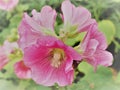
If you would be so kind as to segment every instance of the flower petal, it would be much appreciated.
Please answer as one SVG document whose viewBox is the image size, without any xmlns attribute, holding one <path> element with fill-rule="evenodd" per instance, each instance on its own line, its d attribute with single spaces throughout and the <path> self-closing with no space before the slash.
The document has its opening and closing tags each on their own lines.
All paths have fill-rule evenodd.
<svg viewBox="0 0 120 90">
<path fill-rule="evenodd" d="M 91 29 L 90 33 L 92 33 L 90 35 L 91 39 L 96 39 L 99 43 L 98 48 L 101 49 L 105 50 L 106 49 L 108 45 L 107 44 L 106 38 L 104 34 L 98 30 L 98 27 L 95 23 Z"/>
<path fill-rule="evenodd" d="M 14 42 L 10 43 L 10 42 L 6 40 L 6 42 L 5 40 L 3 45 L 4 46 L 2 46 L 4 50 L 6 55 L 8 55 L 13 52 L 15 48 L 18 48 L 18 46 L 17 42 Z"/>
<path fill-rule="evenodd" d="M 96 40 L 94 39 L 90 39 L 92 40 L 89 40 L 87 47 L 87 48 L 84 54 L 85 56 L 89 56 L 93 55 L 96 51 L 99 44 L 100 43 Z"/>
<path fill-rule="evenodd" d="M 66 24 L 70 21 L 71 23 L 72 20 L 73 8 L 75 8 L 75 6 L 71 4 L 69 0 L 65 0 L 62 4 L 61 9 L 63 13 L 64 23 Z"/>
<path fill-rule="evenodd" d="M 88 49 L 89 48 L 91 48 L 91 45 L 93 42 L 90 41 L 93 40 L 91 41 L 95 40 L 94 41 L 96 40 L 96 43 L 97 47 L 95 47 L 103 50 L 105 50 L 107 48 L 107 44 L 105 36 L 103 34 L 103 32 L 102 34 L 99 30 L 98 32 L 97 24 L 93 24 L 92 26 L 91 24 L 91 29 L 89 30 L 84 38 L 84 39 L 81 44 L 81 48 L 83 52 L 84 51 Z M 98 46 L 97 44 L 98 42 Z M 90 44 L 90 43 L 91 43 L 91 44 Z"/>
<path fill-rule="evenodd" d="M 87 62 L 94 66 L 96 69 L 98 65 L 107 66 L 105 67 L 112 65 L 113 57 L 111 53 L 107 51 L 101 50 L 97 50 L 95 54 L 93 56 L 89 57 L 88 56 Z"/>
<path fill-rule="evenodd" d="M 41 11 L 40 13 L 36 12 L 36 10 L 34 10 L 32 11 L 33 19 L 39 23 L 41 27 L 48 28 L 46 29 L 54 30 L 54 25 L 57 14 L 55 10 L 54 10 L 49 6 L 44 6 Z"/>
<path fill-rule="evenodd" d="M 55 9 L 54 11 L 51 7 L 47 6 L 46 6 L 42 8 L 41 13 L 39 13 L 34 10 L 32 11 L 33 17 L 28 16 L 27 13 L 24 13 L 24 14 L 23 18 L 19 27 L 19 32 L 18 30 L 20 37 L 20 38 L 18 42 L 21 48 L 23 49 L 28 46 L 32 44 L 36 43 L 37 38 L 39 38 L 41 36 L 45 35 L 44 31 L 43 33 L 43 28 L 53 30 L 54 28 L 54 26 L 56 15 Z"/>
<path fill-rule="evenodd" d="M 28 46 L 32 44 L 36 43 L 37 38 L 41 36 L 42 34 L 39 29 L 39 25 L 33 22 L 33 20 L 26 14 L 24 14 L 24 16 L 19 27 L 18 32 L 20 36 L 20 38 L 18 42 L 20 47 L 23 49 Z"/>
<path fill-rule="evenodd" d="M 105 51 L 105 50 L 107 46 L 106 39 L 104 35 L 100 32 L 98 31 L 97 24 L 93 24 L 86 35 L 82 43 L 81 44 L 80 50 L 81 48 L 82 50 L 82 58 L 84 59 L 89 63 L 96 68 L 98 65 L 109 66 L 113 63 L 112 62 L 113 57 L 111 53 L 107 51 Z"/>
<path fill-rule="evenodd" d="M 17 62 L 14 66 L 15 72 L 17 76 L 18 77 L 22 79 L 27 79 L 31 78 L 31 72 L 30 68 L 26 67 L 23 62 L 24 61 L 21 61 Z"/>
<path fill-rule="evenodd" d="M 81 58 L 80 54 L 78 57 L 78 53 L 75 52 L 71 47 L 67 46 L 62 42 L 56 38 L 54 37 L 49 36 L 45 36 L 43 37 L 37 40 L 39 41 L 34 45 L 32 45 L 24 49 L 24 59 L 25 65 L 26 65 L 31 69 L 32 73 L 32 78 L 36 83 L 46 86 L 50 86 L 56 84 L 54 83 L 58 83 L 58 85 L 63 86 L 67 85 L 72 83 L 73 79 L 73 66 L 72 68 L 73 59 L 81 59 Z M 57 68 L 51 65 L 51 53 L 50 55 L 51 50 L 55 49 L 57 48 L 62 49 L 64 51 L 65 55 L 65 57 L 63 61 L 60 65 L 58 68 L 57 66 Z"/>
<path fill-rule="evenodd" d="M 63 17 L 62 15 L 65 25 L 68 23 L 70 23 L 72 25 L 77 25 L 78 27 L 78 31 L 80 32 L 85 30 L 83 29 L 86 29 L 90 24 L 94 23 L 95 20 L 93 19 L 91 19 L 91 15 L 89 11 L 85 8 L 81 6 L 80 7 L 76 7 L 72 4 L 71 3 L 69 0 L 66 0 L 62 3 L 62 7 L 61 8 L 63 13 Z"/>
<path fill-rule="evenodd" d="M 58 68 L 53 68 L 50 64 L 49 60 L 46 58 L 42 61 L 40 61 L 40 62 L 35 64 L 31 67 L 33 74 L 32 73 L 33 80 L 39 84 L 46 86 L 51 86 L 55 84 L 56 83 L 58 83 L 58 85 L 63 86 L 67 85 L 72 83 L 73 77 L 73 70 L 71 70 L 66 73 L 64 69 L 65 69 L 65 66 L 64 65 Z"/>
<path fill-rule="evenodd" d="M 81 55 L 71 47 L 68 47 L 66 51 L 69 55 L 71 57 L 72 57 L 73 60 L 77 60 L 80 61 L 81 59 Z"/>
<path fill-rule="evenodd" d="M 16 42 L 13 42 L 11 43 L 6 40 L 6 42 L 5 40 L 3 46 L 0 46 L 0 70 L 9 62 L 9 58 L 7 57 L 16 49 L 14 48 L 18 48 L 18 46 Z"/>
</svg>

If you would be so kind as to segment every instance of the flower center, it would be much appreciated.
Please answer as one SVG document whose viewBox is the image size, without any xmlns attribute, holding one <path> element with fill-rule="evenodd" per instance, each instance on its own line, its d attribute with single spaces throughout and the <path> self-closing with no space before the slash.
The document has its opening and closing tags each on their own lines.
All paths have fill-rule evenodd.
<svg viewBox="0 0 120 90">
<path fill-rule="evenodd" d="M 52 59 L 51 64 L 52 66 L 58 68 L 61 64 L 64 59 L 65 55 L 64 51 L 61 49 L 55 48 L 57 49 L 53 49 L 51 53 L 52 53 L 52 57 L 51 61 Z"/>
</svg>

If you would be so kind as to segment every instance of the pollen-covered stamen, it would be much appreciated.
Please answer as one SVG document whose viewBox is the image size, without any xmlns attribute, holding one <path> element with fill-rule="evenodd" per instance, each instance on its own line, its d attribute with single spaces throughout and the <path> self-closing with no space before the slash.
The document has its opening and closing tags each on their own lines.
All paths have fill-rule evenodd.
<svg viewBox="0 0 120 90">
<path fill-rule="evenodd" d="M 56 48 L 57 49 L 53 49 L 51 53 L 52 54 L 51 65 L 54 67 L 58 68 L 64 59 L 64 51 L 60 49 Z"/>
</svg>

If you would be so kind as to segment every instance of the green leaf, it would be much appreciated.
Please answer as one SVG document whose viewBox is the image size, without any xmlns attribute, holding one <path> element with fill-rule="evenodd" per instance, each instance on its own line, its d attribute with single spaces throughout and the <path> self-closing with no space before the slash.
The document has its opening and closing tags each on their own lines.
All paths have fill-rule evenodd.
<svg viewBox="0 0 120 90">
<path fill-rule="evenodd" d="M 73 38 L 66 38 L 68 39 L 64 42 L 68 45 L 71 46 L 75 45 L 76 42 L 81 42 L 84 38 L 86 34 L 86 32 L 84 32 L 77 34 L 78 35 L 71 37 Z"/>
<path fill-rule="evenodd" d="M 67 87 L 68 90 L 119 90 L 120 88 L 120 83 L 118 81 L 120 81 L 120 79 L 116 82 L 116 79 L 113 79 L 113 75 L 111 69 L 106 67 L 101 67 L 103 66 L 98 67 L 97 71 L 95 72 L 94 73 L 93 67 L 85 62 L 82 62 L 78 67 L 79 70 L 85 74 L 86 75 L 82 78 L 81 78 L 79 82 L 71 85 L 72 86 Z"/>
<path fill-rule="evenodd" d="M 19 13 L 24 12 L 22 11 L 28 10 L 29 6 L 28 4 L 21 4 L 16 7 L 16 8 Z"/>
<path fill-rule="evenodd" d="M 112 21 L 108 20 L 104 20 L 100 22 L 99 21 L 98 27 L 99 25 L 99 30 L 103 32 L 107 39 L 107 43 L 110 44 L 112 41 L 115 35 L 115 31 L 116 33 L 115 29 L 116 31 L 115 26 Z"/>
<path fill-rule="evenodd" d="M 19 88 L 23 87 L 24 89 L 22 90 L 52 90 L 48 87 L 42 86 L 37 84 L 31 80 L 25 81 L 27 80 L 22 80 L 22 82 L 20 84 Z"/>
<path fill-rule="evenodd" d="M 24 14 L 20 13 L 15 15 L 10 19 L 10 26 L 8 27 L 12 27 L 17 28 L 22 18 L 22 15 Z"/>
<path fill-rule="evenodd" d="M 35 84 L 35 82 L 33 82 L 32 80 L 19 80 L 19 83 L 15 85 L 15 84 L 13 84 L 13 82 L 9 80 L 2 80 L 0 79 L 0 90 L 51 90 L 51 88 L 50 87 L 45 87 L 45 86 L 37 85 L 37 84 Z M 14 83 L 15 83 L 15 82 Z"/>
<path fill-rule="evenodd" d="M 120 23 L 115 23 L 116 27 L 116 32 L 115 37 L 119 38 L 120 40 Z"/>
<path fill-rule="evenodd" d="M 8 35 L 9 32 L 10 34 L 10 30 L 8 29 L 3 29 L 2 33 L 1 31 L 0 34 L 0 44 L 3 44 L 4 40 L 5 40 L 7 35 Z"/>
</svg>

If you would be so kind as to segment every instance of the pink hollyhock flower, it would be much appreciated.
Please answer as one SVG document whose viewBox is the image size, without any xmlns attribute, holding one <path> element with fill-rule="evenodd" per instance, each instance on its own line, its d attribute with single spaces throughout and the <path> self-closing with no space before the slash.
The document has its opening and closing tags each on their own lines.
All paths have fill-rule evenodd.
<svg viewBox="0 0 120 90">
<path fill-rule="evenodd" d="M 85 8 L 81 6 L 77 7 L 74 6 L 69 0 L 65 0 L 62 4 L 61 10 L 62 8 L 63 15 L 61 15 L 64 21 L 64 25 L 66 26 L 67 25 L 68 27 L 69 24 L 73 26 L 75 26 L 73 25 L 77 26 L 77 30 L 80 32 L 85 31 L 89 29 L 88 27 L 93 23 L 95 22 L 95 20 L 91 18 L 91 13 Z"/>
<path fill-rule="evenodd" d="M 9 57 L 8 59 L 9 54 L 13 52 L 15 47 L 16 49 L 18 47 L 17 44 L 18 43 L 11 43 L 7 41 L 5 41 L 3 45 L 4 46 L 0 46 L 0 71 L 9 61 Z"/>
<path fill-rule="evenodd" d="M 72 65 L 73 64 L 73 60 L 81 60 L 81 56 L 71 47 L 67 46 L 61 41 L 53 37 L 49 36 L 44 36 L 37 39 L 37 40 L 36 44 L 34 44 L 24 49 L 24 61 L 25 65 L 31 69 L 32 75 L 32 79 L 37 83 L 46 86 L 51 86 L 55 84 L 56 83 L 60 86 L 64 86 L 72 83 L 73 79 L 73 73 L 74 73 Z"/>
<path fill-rule="evenodd" d="M 113 57 L 111 53 L 105 50 L 107 47 L 106 39 L 104 35 L 100 32 L 98 31 L 97 24 L 95 24 L 91 26 L 91 30 L 87 32 L 87 34 L 84 39 L 82 43 L 80 48 L 82 51 L 82 55 L 83 59 L 84 59 L 93 66 L 96 68 L 94 69 L 96 69 L 98 65 L 108 66 L 112 65 L 112 63 Z"/>
<path fill-rule="evenodd" d="M 17 76 L 18 77 L 22 79 L 30 79 L 31 77 L 31 72 L 30 68 L 26 67 L 23 61 L 21 61 L 17 62 L 14 66 L 15 72 Z"/>
<path fill-rule="evenodd" d="M 18 48 L 18 44 L 16 42 L 12 42 L 12 43 L 6 40 L 3 45 L 4 46 L 2 46 L 6 54 L 7 55 L 8 55 L 13 52 L 15 48 Z"/>
<path fill-rule="evenodd" d="M 54 33 L 54 25 L 56 16 L 56 12 L 51 7 L 47 6 L 43 7 L 40 13 L 39 13 L 34 10 L 32 12 L 33 16 L 31 17 L 30 17 L 25 13 L 21 23 L 19 27 L 19 33 L 20 37 L 19 42 L 18 41 L 20 47 L 22 48 L 24 55 L 24 59 L 23 59 L 26 66 L 27 67 L 31 69 L 31 78 L 37 83 L 46 86 L 51 86 L 55 84 L 56 83 L 61 86 L 64 86 L 72 83 L 73 79 L 73 68 L 72 66 L 73 60 L 81 60 L 81 56 L 73 49 L 71 47 L 67 46 L 61 41 L 56 38 L 46 34 L 45 32 Z"/>
<path fill-rule="evenodd" d="M 18 4 L 19 0 L 0 0 L 0 9 L 8 11 L 12 10 L 17 4 Z"/>
</svg>

